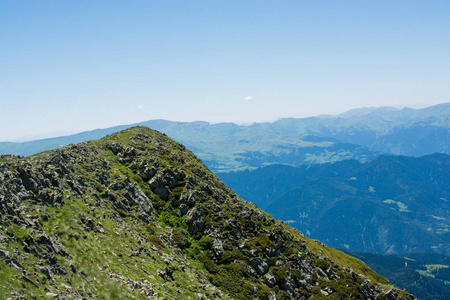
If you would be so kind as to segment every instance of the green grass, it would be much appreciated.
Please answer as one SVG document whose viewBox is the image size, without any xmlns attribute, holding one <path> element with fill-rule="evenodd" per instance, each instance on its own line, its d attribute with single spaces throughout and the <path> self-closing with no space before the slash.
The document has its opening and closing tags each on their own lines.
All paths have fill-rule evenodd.
<svg viewBox="0 0 450 300">
<path fill-rule="evenodd" d="M 435 275 L 432 273 L 435 271 L 439 269 L 445 268 L 449 268 L 450 267 L 449 265 L 435 264 L 428 264 L 430 265 L 425 265 L 425 266 L 427 270 L 416 270 L 418 273 L 424 276 L 435 278 Z"/>
</svg>

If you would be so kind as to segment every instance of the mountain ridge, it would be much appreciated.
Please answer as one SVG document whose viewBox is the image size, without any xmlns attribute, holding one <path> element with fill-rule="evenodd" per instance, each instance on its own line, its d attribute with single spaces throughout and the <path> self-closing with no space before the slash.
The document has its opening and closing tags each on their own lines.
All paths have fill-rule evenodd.
<svg viewBox="0 0 450 300">
<path fill-rule="evenodd" d="M 339 298 L 394 299 L 415 299 L 410 295 L 395 288 L 359 261 L 319 242 L 308 239 L 299 232 L 258 209 L 255 205 L 244 201 L 227 187 L 182 145 L 155 131 L 142 127 L 136 127 L 110 135 L 100 140 L 81 143 L 27 157 L 3 156 L 0 160 L 0 222 L 0 291 L 14 300 L 26 297 L 118 298 L 125 297 L 167 299 L 184 298 L 245 299 L 303 299 L 313 297 L 320 299 L 328 295 Z"/>
<path fill-rule="evenodd" d="M 384 108 L 371 109 L 363 115 L 353 115 L 345 119 L 338 116 L 326 118 L 314 117 L 300 119 L 288 118 L 269 123 L 256 123 L 246 126 L 242 126 L 231 123 L 210 124 L 206 122 L 176 122 L 164 120 L 152 120 L 137 124 L 141 126 L 146 126 L 165 133 L 195 152 L 214 172 L 223 172 L 245 168 L 259 167 L 270 163 L 313 164 L 350 159 L 357 159 L 361 161 L 368 161 L 383 153 L 413 156 L 420 156 L 437 152 L 450 154 L 450 103 L 446 103 L 423 109 L 403 109 L 386 113 Z M 0 153 L 26 156 L 38 152 L 59 148 L 64 145 L 97 139 L 109 134 L 125 129 L 134 125 L 122 125 L 105 129 L 99 129 L 70 136 L 22 143 L 0 142 Z"/>
</svg>

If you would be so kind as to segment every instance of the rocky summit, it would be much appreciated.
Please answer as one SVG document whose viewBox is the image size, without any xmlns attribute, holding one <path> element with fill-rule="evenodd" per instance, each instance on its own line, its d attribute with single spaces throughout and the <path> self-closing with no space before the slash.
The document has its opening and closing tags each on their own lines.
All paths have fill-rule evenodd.
<svg viewBox="0 0 450 300">
<path fill-rule="evenodd" d="M 306 238 L 303 234 L 268 215 L 254 205 L 243 200 L 225 185 L 182 145 L 155 131 L 144 127 L 134 127 L 96 141 L 82 143 L 28 157 L 2 156 L 0 163 L 0 299 L 7 299 L 278 299 L 404 299 L 416 299 L 406 292 L 397 289 L 358 260 L 319 242 Z"/>
</svg>

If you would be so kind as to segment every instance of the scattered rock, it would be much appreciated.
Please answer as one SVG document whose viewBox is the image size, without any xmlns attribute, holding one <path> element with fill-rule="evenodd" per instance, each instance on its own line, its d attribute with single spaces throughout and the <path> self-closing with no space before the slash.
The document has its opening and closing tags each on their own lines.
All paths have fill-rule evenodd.
<svg viewBox="0 0 450 300">
<path fill-rule="evenodd" d="M 160 173 L 156 175 L 149 181 L 149 184 L 153 192 L 157 195 L 163 200 L 167 200 L 168 197 L 170 193 L 170 189 L 166 186 L 166 183 L 162 174 Z"/>
<path fill-rule="evenodd" d="M 276 297 L 276 296 L 275 292 L 272 291 L 269 295 L 267 299 L 270 300 L 277 300 Z"/>
<path fill-rule="evenodd" d="M 255 258 L 250 261 L 250 265 L 254 268 L 259 275 L 263 275 L 267 273 L 269 269 L 269 265 L 260 258 Z"/>
<path fill-rule="evenodd" d="M 192 234 L 194 233 L 201 232 L 204 230 L 204 222 L 202 219 L 203 214 L 204 216 L 204 211 L 202 207 L 198 206 L 196 206 L 187 212 L 186 223 L 187 223 L 189 232 Z"/>
<path fill-rule="evenodd" d="M 53 293 L 49 292 L 47 292 L 46 295 L 47 297 L 54 298 L 58 297 L 58 294 Z"/>
<path fill-rule="evenodd" d="M 265 277 L 266 282 L 269 287 L 274 287 L 276 284 L 276 279 L 273 275 L 269 274 L 266 274 Z"/>
<path fill-rule="evenodd" d="M 215 238 L 213 242 L 213 250 L 216 257 L 219 261 L 221 259 L 224 252 L 224 250 L 221 239 L 217 238 Z"/>
<path fill-rule="evenodd" d="M 286 291 L 291 295 L 293 295 L 294 294 L 295 286 L 294 282 L 292 280 L 288 279 L 289 280 L 286 280 L 283 284 L 281 288 Z"/>
</svg>

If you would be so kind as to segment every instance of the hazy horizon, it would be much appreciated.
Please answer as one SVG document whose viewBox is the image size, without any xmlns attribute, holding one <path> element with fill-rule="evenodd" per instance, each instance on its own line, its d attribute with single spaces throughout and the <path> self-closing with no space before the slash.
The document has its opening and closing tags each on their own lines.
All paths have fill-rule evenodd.
<svg viewBox="0 0 450 300">
<path fill-rule="evenodd" d="M 450 62 L 448 58 L 450 23 L 450 1 L 423 2 L 397 1 L 393 2 L 367 1 L 257 1 L 114 1 L 42 1 L 18 0 L 3 2 L 0 17 L 0 140 L 4 141 L 56 132 L 78 132 L 155 119 L 185 121 L 204 120 L 212 123 L 229 122 L 244 124 L 256 122 L 269 122 L 288 117 L 299 118 L 324 114 L 335 115 L 355 108 L 388 106 L 405 107 L 429 106 L 450 101 Z"/>
<path fill-rule="evenodd" d="M 447 103 L 447 102 L 430 105 L 423 104 L 419 104 L 408 106 L 390 106 L 368 107 L 367 106 L 361 107 L 357 107 L 334 114 L 320 114 L 301 117 L 291 117 L 279 118 L 271 120 L 265 120 L 249 122 L 233 122 L 229 121 L 213 122 L 206 120 L 181 120 L 159 119 L 155 119 L 143 120 L 131 123 L 115 124 L 110 126 L 94 128 L 89 128 L 85 130 L 73 131 L 66 131 L 44 132 L 39 133 L 35 135 L 24 136 L 9 140 L 0 140 L 0 142 L 25 142 L 43 139 L 53 138 L 72 135 L 84 132 L 91 131 L 99 129 L 104 129 L 117 126 L 135 124 L 147 121 L 156 120 L 165 120 L 175 122 L 208 122 L 209 124 L 232 123 L 243 126 L 248 126 L 257 123 L 267 123 L 275 122 L 282 119 L 289 118 L 303 118 L 325 116 L 337 116 L 348 112 L 353 110 L 364 109 L 374 109 L 386 107 L 394 108 L 399 110 L 404 108 L 421 109 Z"/>
</svg>

